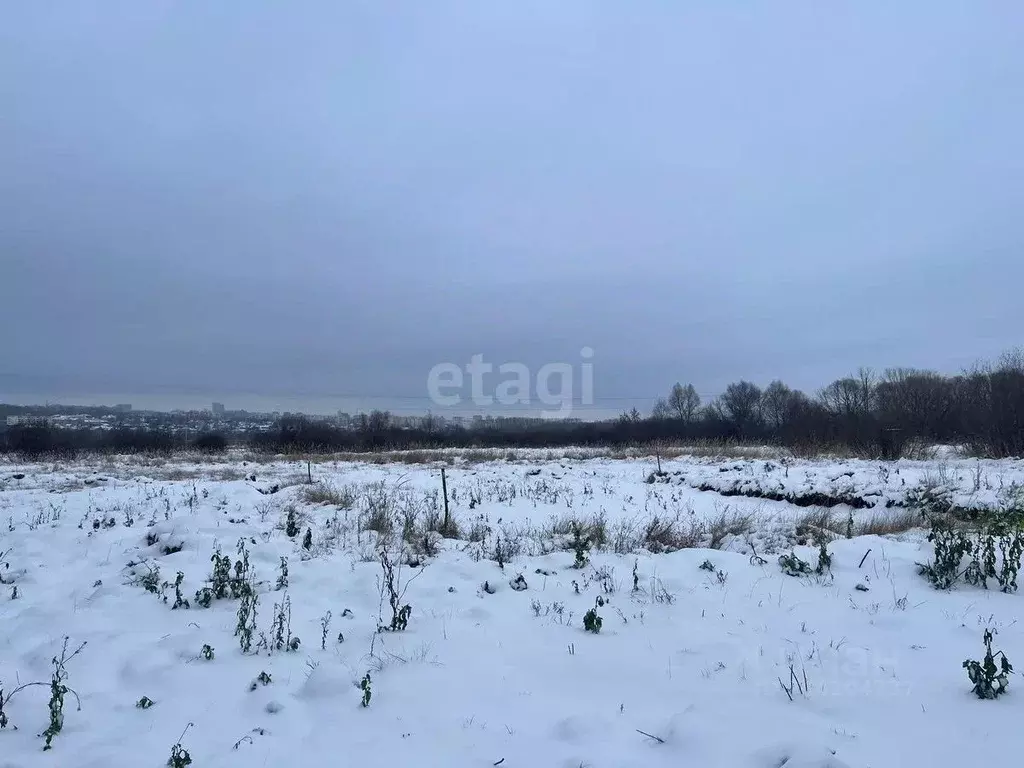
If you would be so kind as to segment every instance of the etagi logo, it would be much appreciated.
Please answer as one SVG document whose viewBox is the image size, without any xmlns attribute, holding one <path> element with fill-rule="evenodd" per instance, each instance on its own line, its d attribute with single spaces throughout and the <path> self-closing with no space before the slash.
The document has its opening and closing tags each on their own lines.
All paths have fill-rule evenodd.
<svg viewBox="0 0 1024 768">
<path fill-rule="evenodd" d="M 573 364 L 565 362 L 553 362 L 542 365 L 534 374 L 526 364 L 518 362 L 506 362 L 497 366 L 497 373 L 503 378 L 492 388 L 484 378 L 495 373 L 495 364 L 485 361 L 483 354 L 475 354 L 464 367 L 448 362 L 440 363 L 432 367 L 428 375 L 427 388 L 432 402 L 442 407 L 453 407 L 464 403 L 465 380 L 468 375 L 470 386 L 469 402 L 478 407 L 498 405 L 530 405 L 538 403 L 546 407 L 539 413 L 543 417 L 569 417 L 575 404 L 590 406 L 594 404 L 593 383 L 593 365 L 594 349 L 584 346 L 580 351 L 579 382 Z"/>
</svg>

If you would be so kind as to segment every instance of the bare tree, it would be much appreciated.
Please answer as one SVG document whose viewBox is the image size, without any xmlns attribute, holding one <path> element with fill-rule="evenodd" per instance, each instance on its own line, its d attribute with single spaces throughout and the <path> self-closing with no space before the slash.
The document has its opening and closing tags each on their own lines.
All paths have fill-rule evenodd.
<svg viewBox="0 0 1024 768">
<path fill-rule="evenodd" d="M 361 415 L 364 431 L 373 434 L 379 434 L 388 430 L 391 425 L 391 415 L 389 411 L 374 410 L 367 416 Z"/>
<path fill-rule="evenodd" d="M 421 427 L 424 432 L 431 434 L 438 431 L 439 425 L 438 419 L 429 410 L 421 422 Z"/>
<path fill-rule="evenodd" d="M 875 387 L 875 378 L 869 369 L 861 369 L 856 377 L 852 376 L 837 380 L 823 389 L 819 394 L 819 399 L 829 412 L 835 416 L 854 417 L 861 417 L 871 413 L 874 405 Z"/>
<path fill-rule="evenodd" d="M 775 432 L 779 431 L 787 421 L 791 402 L 794 392 L 780 380 L 773 380 L 764 391 L 761 398 L 761 411 L 762 417 L 767 427 Z"/>
<path fill-rule="evenodd" d="M 1014 348 L 1003 353 L 1000 357 L 997 366 L 997 371 L 1002 372 L 1024 374 L 1024 348 Z"/>
<path fill-rule="evenodd" d="M 936 373 L 905 368 L 887 369 L 875 392 L 875 406 L 885 424 L 905 431 L 909 434 L 934 439 L 944 439 L 951 436 L 949 418 L 954 406 L 954 386 L 951 380 Z"/>
<path fill-rule="evenodd" d="M 658 398 L 653 406 L 651 417 L 656 420 L 666 420 L 672 418 L 674 414 L 672 409 L 664 398 Z"/>
<path fill-rule="evenodd" d="M 668 404 L 676 418 L 688 423 L 694 420 L 701 406 L 701 399 L 692 383 L 684 386 L 677 382 L 673 387 L 669 397 Z"/>
<path fill-rule="evenodd" d="M 720 398 L 722 410 L 727 419 L 732 422 L 740 436 L 749 434 L 760 421 L 760 405 L 762 393 L 759 387 L 749 381 L 741 381 L 729 385 Z"/>
<path fill-rule="evenodd" d="M 637 424 L 643 421 L 643 417 L 635 406 L 629 411 L 625 411 L 618 417 L 617 422 L 624 425 Z"/>
</svg>

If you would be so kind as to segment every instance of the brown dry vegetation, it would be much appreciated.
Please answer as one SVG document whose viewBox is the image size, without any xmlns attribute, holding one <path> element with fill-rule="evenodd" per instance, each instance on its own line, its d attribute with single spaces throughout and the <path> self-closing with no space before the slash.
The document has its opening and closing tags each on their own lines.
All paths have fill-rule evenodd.
<svg viewBox="0 0 1024 768">
<path fill-rule="evenodd" d="M 716 550 L 721 548 L 727 536 L 741 536 L 753 530 L 754 522 L 754 514 L 732 511 L 728 505 L 720 511 L 719 516 L 707 522 L 707 532 L 710 539 L 708 547 Z"/>
<path fill-rule="evenodd" d="M 305 502 L 316 505 L 329 505 L 344 509 L 352 508 L 355 503 L 355 497 L 351 489 L 347 487 L 337 488 L 332 483 L 321 482 L 311 485 L 306 485 L 300 493 Z"/>
<path fill-rule="evenodd" d="M 855 528 L 856 535 L 892 535 L 923 527 L 923 523 L 919 512 L 915 510 L 898 508 L 876 513 L 865 520 L 858 522 Z"/>
</svg>

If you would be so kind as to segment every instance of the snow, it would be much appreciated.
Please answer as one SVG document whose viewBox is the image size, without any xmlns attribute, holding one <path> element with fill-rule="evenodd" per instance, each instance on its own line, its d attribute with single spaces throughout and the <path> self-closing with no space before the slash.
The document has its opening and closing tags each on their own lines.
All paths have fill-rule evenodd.
<svg viewBox="0 0 1024 768">
<path fill-rule="evenodd" d="M 998 503 L 1002 492 L 1011 484 L 1024 482 L 1020 461 L 954 459 L 939 461 L 910 461 L 884 462 L 855 459 L 821 462 L 795 459 L 751 460 L 724 462 L 712 459 L 699 459 L 692 462 L 675 477 L 692 487 L 735 493 L 776 494 L 792 498 L 814 494 L 838 498 L 847 497 L 872 508 L 882 508 L 903 504 L 908 491 L 923 482 L 947 488 L 951 493 L 953 503 L 961 507 L 990 507 Z"/>
<path fill-rule="evenodd" d="M 955 766 L 1008 759 L 1018 745 L 1024 682 L 1012 675 L 1008 694 L 994 702 L 975 699 L 961 662 L 982 657 L 984 628 L 997 628 L 995 648 L 1024 660 L 1020 595 L 964 586 L 938 593 L 916 571 L 931 553 L 923 531 L 833 540 L 831 573 L 783 576 L 776 559 L 795 542 L 794 524 L 810 511 L 785 501 L 723 495 L 697 487 L 846 491 L 869 502 L 867 508 L 838 507 L 839 519 L 874 515 L 923 481 L 946 483 L 963 503 L 996 504 L 1000 490 L 1024 479 L 1022 462 L 824 462 L 692 457 L 662 462 L 666 475 L 649 483 L 653 460 L 596 458 L 450 464 L 446 470 L 452 512 L 462 528 L 460 540 L 428 538 L 432 555 L 413 552 L 398 574 L 411 614 L 406 631 L 378 632 L 392 614 L 380 591 L 379 535 L 365 527 L 373 510 L 385 504 L 400 533 L 407 518 L 415 530 L 443 510 L 439 465 L 326 462 L 312 464 L 313 488 L 331 490 L 344 506 L 309 503 L 305 462 L 116 462 L 4 466 L 0 470 L 0 682 L 6 696 L 18 682 L 46 681 L 67 635 L 70 649 L 87 644 L 67 666 L 67 684 L 82 700 L 67 696 L 63 729 L 46 752 L 39 734 L 47 727 L 49 687 L 26 687 L 3 708 L 11 724 L 0 732 L 0 766 L 164 766 L 179 738 L 196 766 L 359 765 L 620 767 L 693 765 L 768 768 Z M 239 601 L 226 598 L 198 608 L 194 593 L 207 584 L 216 547 L 235 559 L 238 540 L 245 542 L 258 583 L 257 631 L 270 635 L 274 606 L 288 599 L 299 650 L 242 654 L 235 631 Z M 640 549 L 642 531 L 655 515 L 698 530 L 724 515 L 749 516 L 749 531 L 722 537 L 720 550 L 694 548 L 656 554 Z M 576 570 L 566 522 L 605 520 L 609 543 Z M 168 602 L 131 581 L 158 565 Z M 171 610 L 178 570 L 191 608 Z M 599 635 L 583 631 L 583 615 L 593 607 L 603 621 Z M 503 569 L 491 557 L 501 540 L 512 554 Z M 817 546 L 795 546 L 796 554 L 816 566 Z M 369 672 L 373 697 L 364 709 L 359 683 Z M 288 587 L 276 590 L 281 557 L 288 558 Z M 293 539 L 284 530 L 290 508 L 301 530 Z M 134 706 L 145 695 L 156 703 L 146 710 Z M 308 526 L 313 547 L 301 547 Z M 321 621 L 330 612 L 325 644 Z M 252 684 L 265 671 L 271 683 Z M 788 696 L 792 668 L 798 684 Z M 526 590 L 511 586 L 521 574 Z"/>
</svg>

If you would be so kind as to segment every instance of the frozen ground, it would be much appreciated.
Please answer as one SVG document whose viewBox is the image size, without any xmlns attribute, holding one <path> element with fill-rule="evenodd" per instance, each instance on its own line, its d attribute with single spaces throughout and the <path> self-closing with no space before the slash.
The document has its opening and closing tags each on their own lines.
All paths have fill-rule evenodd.
<svg viewBox="0 0 1024 768">
<path fill-rule="evenodd" d="M 1024 481 L 1022 462 L 780 462 L 774 459 L 681 458 L 663 462 L 664 475 L 652 477 L 653 459 L 536 460 L 447 465 L 446 478 L 458 539 L 433 533 L 443 516 L 440 465 L 329 463 L 300 462 L 119 462 L 0 466 L 0 686 L 6 699 L 20 682 L 49 682 L 54 655 L 86 645 L 67 665 L 67 694 L 62 730 L 43 752 L 49 686 L 27 687 L 2 708 L 10 724 L 0 732 L 0 766 L 165 766 L 178 739 L 196 766 L 389 765 L 591 768 L 688 765 L 766 768 L 965 766 L 982 760 L 1006 763 L 1020 749 L 1023 681 L 1012 675 L 1009 694 L 994 702 L 975 699 L 961 662 L 983 657 L 982 631 L 997 628 L 995 647 L 1024 664 L 1021 596 L 968 587 L 937 593 L 918 574 L 915 564 L 931 557 L 923 531 L 906 529 L 905 494 L 924 483 L 949 487 L 960 506 L 992 505 L 1012 483 Z M 252 653 L 243 653 L 236 631 L 240 601 L 226 597 L 200 608 L 195 594 L 209 583 L 215 549 L 235 559 L 244 541 L 258 596 Z M 799 542 L 831 537 L 832 569 L 800 578 L 781 574 L 777 557 Z M 396 582 L 411 611 L 405 631 L 377 631 L 394 616 L 381 589 L 381 543 L 401 565 Z M 297 650 L 275 649 L 274 609 L 287 603 Z M 811 492 L 860 501 L 831 511 L 764 496 L 805 497 Z M 580 569 L 571 548 L 573 520 L 600 542 Z M 593 608 L 602 621 L 599 634 L 584 631 L 584 615 Z M 796 545 L 796 553 L 816 566 L 818 547 Z M 173 608 L 178 572 L 189 608 Z M 369 673 L 372 696 L 364 709 L 359 683 Z M 892 528 L 893 536 L 845 535 Z M 287 586 L 279 585 L 282 558 L 287 558 Z"/>
</svg>

